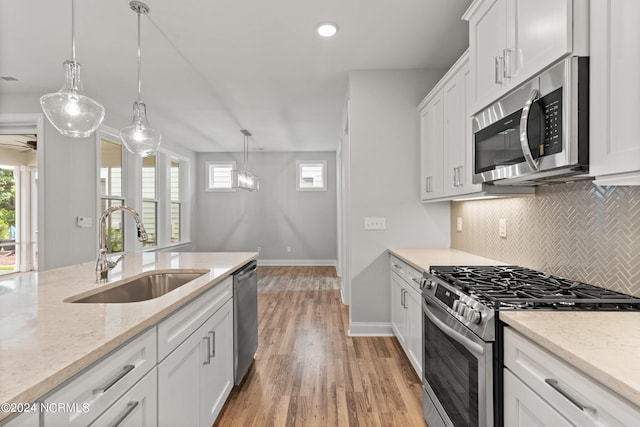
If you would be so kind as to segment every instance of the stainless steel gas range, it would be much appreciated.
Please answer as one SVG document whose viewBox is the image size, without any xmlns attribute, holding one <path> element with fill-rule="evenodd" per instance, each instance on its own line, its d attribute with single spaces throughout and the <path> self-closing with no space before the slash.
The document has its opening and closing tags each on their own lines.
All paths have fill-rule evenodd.
<svg viewBox="0 0 640 427">
<path fill-rule="evenodd" d="M 424 275 L 422 283 L 423 305 L 423 413 L 429 427 L 502 427 L 502 327 L 499 321 L 500 310 L 640 310 L 640 299 L 613 291 L 516 266 L 433 266 Z"/>
</svg>

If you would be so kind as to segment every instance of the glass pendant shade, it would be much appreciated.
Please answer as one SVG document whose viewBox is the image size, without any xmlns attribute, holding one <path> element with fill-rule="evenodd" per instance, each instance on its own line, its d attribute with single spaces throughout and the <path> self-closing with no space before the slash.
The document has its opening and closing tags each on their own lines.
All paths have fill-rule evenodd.
<svg viewBox="0 0 640 427">
<path fill-rule="evenodd" d="M 136 155 L 147 156 L 155 152 L 161 143 L 161 133 L 150 126 L 146 117 L 146 107 L 144 103 L 136 101 L 133 106 L 133 119 L 130 125 L 121 129 L 120 134 L 122 140 L 127 150 Z"/>
<path fill-rule="evenodd" d="M 242 189 L 250 191 L 259 191 L 260 183 L 259 177 L 248 171 L 244 170 L 233 170 L 232 173 L 233 182 L 232 187 Z"/>
<path fill-rule="evenodd" d="M 47 118 L 56 129 L 64 135 L 74 137 L 86 137 L 92 134 L 101 124 L 105 115 L 105 110 L 102 105 L 89 97 L 85 96 L 80 75 L 80 64 L 74 60 L 66 60 L 63 65 L 65 72 L 65 82 L 63 87 L 57 92 L 46 94 L 40 98 L 41 107 Z"/>
</svg>

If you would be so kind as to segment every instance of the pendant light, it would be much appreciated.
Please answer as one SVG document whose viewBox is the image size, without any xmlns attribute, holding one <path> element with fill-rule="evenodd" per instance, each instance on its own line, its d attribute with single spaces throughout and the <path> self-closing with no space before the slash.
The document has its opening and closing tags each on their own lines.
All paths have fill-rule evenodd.
<svg viewBox="0 0 640 427">
<path fill-rule="evenodd" d="M 147 5 L 139 1 L 131 1 L 128 6 L 138 15 L 138 37 L 137 56 L 138 78 L 138 97 L 133 106 L 133 118 L 130 125 L 121 129 L 120 134 L 122 140 L 127 150 L 135 155 L 148 156 L 156 151 L 161 142 L 161 133 L 151 127 L 146 118 L 146 106 L 141 100 L 141 59 L 140 36 L 140 19 L 142 14 L 147 14 L 150 10 Z"/>
<path fill-rule="evenodd" d="M 45 94 L 40 99 L 41 108 L 49 121 L 61 134 L 72 137 L 86 137 L 92 134 L 101 124 L 105 115 L 105 110 L 102 105 L 89 97 L 85 96 L 80 73 L 80 64 L 76 60 L 75 33 L 75 0 L 72 0 L 72 59 L 64 62 L 65 80 L 63 87 L 57 92 Z"/>
<path fill-rule="evenodd" d="M 232 170 L 233 188 L 236 188 L 251 191 L 259 191 L 260 178 L 247 170 L 249 153 L 248 146 L 248 138 L 253 135 L 247 130 L 243 129 L 239 131 L 244 135 L 244 146 L 243 151 L 244 155 L 243 162 L 243 170 Z"/>
</svg>

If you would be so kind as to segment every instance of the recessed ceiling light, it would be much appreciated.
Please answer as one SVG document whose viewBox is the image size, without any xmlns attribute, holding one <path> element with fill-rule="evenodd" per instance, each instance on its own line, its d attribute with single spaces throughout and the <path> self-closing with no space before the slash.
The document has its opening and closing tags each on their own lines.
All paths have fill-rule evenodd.
<svg viewBox="0 0 640 427">
<path fill-rule="evenodd" d="M 337 32 L 338 28 L 337 24 L 326 22 L 328 23 L 322 23 L 318 25 L 316 29 L 318 34 L 323 37 L 330 37 L 334 36 Z"/>
</svg>

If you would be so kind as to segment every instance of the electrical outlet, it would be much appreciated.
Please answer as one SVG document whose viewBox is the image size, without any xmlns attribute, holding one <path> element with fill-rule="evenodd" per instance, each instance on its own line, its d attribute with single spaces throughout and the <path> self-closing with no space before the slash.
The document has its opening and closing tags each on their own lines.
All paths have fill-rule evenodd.
<svg viewBox="0 0 640 427">
<path fill-rule="evenodd" d="M 463 230 L 462 221 L 462 217 L 457 217 L 456 224 L 456 229 L 459 233 L 460 232 Z"/>
<path fill-rule="evenodd" d="M 367 230 L 385 230 L 386 228 L 386 218 L 384 217 L 365 217 L 364 220 L 364 229 Z"/>
<path fill-rule="evenodd" d="M 499 219 L 499 236 L 502 238 L 506 238 L 507 236 L 507 220 L 505 219 Z"/>
<path fill-rule="evenodd" d="M 257 252 L 261 253 L 260 252 L 262 251 L 262 247 L 260 246 L 257 247 Z"/>
<path fill-rule="evenodd" d="M 290 253 L 292 249 L 291 250 L 291 246 L 287 246 L 286 249 L 287 252 Z"/>
</svg>

